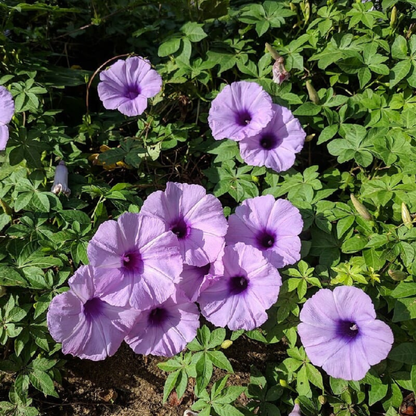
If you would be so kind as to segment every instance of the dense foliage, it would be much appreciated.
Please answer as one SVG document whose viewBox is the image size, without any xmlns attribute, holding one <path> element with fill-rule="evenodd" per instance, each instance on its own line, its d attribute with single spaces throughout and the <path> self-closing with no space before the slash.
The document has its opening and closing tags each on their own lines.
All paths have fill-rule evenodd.
<svg viewBox="0 0 416 416">
<path fill-rule="evenodd" d="M 3 415 L 38 415 L 32 396 L 37 391 L 57 398 L 54 382 L 60 383 L 65 360 L 47 330 L 46 312 L 52 297 L 67 290 L 67 280 L 81 264 L 87 264 L 86 246 L 100 224 L 125 212 L 139 212 L 144 199 L 155 190 L 164 189 L 167 181 L 200 184 L 220 199 L 228 216 L 244 199 L 267 194 L 286 199 L 300 209 L 304 223 L 301 262 L 282 270 L 283 284 L 278 303 L 269 310 L 269 319 L 260 330 L 228 332 L 203 326 L 185 352 L 159 366 L 168 373 L 165 389 L 165 400 L 174 388 L 179 396 L 183 395 L 190 377 L 196 378 L 194 409 L 203 416 L 252 414 L 258 408 L 261 415 L 288 414 L 297 398 L 305 415 L 370 415 L 372 411 L 394 416 L 407 393 L 416 389 L 416 228 L 412 227 L 416 205 L 416 67 L 415 0 L 353 1 L 282 1 L 172 0 L 160 3 L 143 0 L 131 1 L 42 0 L 35 2 L 0 2 L 0 81 L 14 96 L 16 112 L 10 124 L 10 139 L 5 152 L 0 153 L 0 231 L 0 369 L 15 375 L 8 402 L 0 402 Z M 378 317 L 392 328 L 396 341 L 387 359 L 371 369 L 360 383 L 331 378 L 309 362 L 296 331 L 302 304 L 320 288 L 342 284 L 358 286 L 372 298 Z M 291 108 L 308 135 L 307 142 L 294 167 L 280 174 L 266 168 L 249 166 L 242 161 L 235 141 L 214 141 L 207 123 L 210 104 L 224 84 L 242 80 L 256 81 L 272 96 L 275 103 Z M 163 90 L 141 116 L 128 118 L 116 111 L 105 111 L 97 96 L 98 70 L 131 54 L 147 57 L 164 80 Z M 226 349 L 240 335 L 284 349 L 283 362 L 269 364 L 264 375 L 253 368 L 250 386 L 227 386 L 227 376 L 210 386 L 213 366 L 232 372 Z M 62 158 L 69 168 L 70 197 L 50 192 L 56 165 Z M 283 59 L 290 78 L 279 85 L 272 80 L 273 56 L 264 48 L 267 41 Z M 251 400 L 247 409 L 233 407 L 234 400 L 244 391 Z"/>
</svg>

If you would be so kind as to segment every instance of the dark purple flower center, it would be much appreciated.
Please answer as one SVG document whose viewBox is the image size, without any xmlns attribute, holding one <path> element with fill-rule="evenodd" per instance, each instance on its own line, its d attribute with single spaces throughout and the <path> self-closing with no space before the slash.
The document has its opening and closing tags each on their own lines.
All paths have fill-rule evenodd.
<svg viewBox="0 0 416 416">
<path fill-rule="evenodd" d="M 266 150 L 271 150 L 277 148 L 281 143 L 283 141 L 276 136 L 272 134 L 266 133 L 260 137 L 260 139 L 259 143 L 262 148 Z"/>
<path fill-rule="evenodd" d="M 209 272 L 211 265 L 209 262 L 207 265 L 198 267 L 198 271 L 200 272 L 201 277 L 202 277 L 206 276 Z"/>
<path fill-rule="evenodd" d="M 126 271 L 135 273 L 139 273 L 139 274 L 143 272 L 143 262 L 139 251 L 137 250 L 131 250 L 123 254 L 122 259 L 123 267 Z"/>
<path fill-rule="evenodd" d="M 90 321 L 96 318 L 101 314 L 105 304 L 105 302 L 100 299 L 96 297 L 93 298 L 88 300 L 84 305 L 84 313 L 88 321 L 89 320 Z"/>
<path fill-rule="evenodd" d="M 252 118 L 252 117 L 249 111 L 245 110 L 240 110 L 242 111 L 237 112 L 236 117 L 236 122 L 239 126 L 243 126 L 242 127 L 247 125 L 251 122 Z"/>
<path fill-rule="evenodd" d="M 256 238 L 257 242 L 257 247 L 261 250 L 266 250 L 274 246 L 276 239 L 276 235 L 273 233 L 266 230 L 258 234 Z"/>
<path fill-rule="evenodd" d="M 151 310 L 151 311 L 148 317 L 148 323 L 152 326 L 157 326 L 161 325 L 167 320 L 169 316 L 169 312 L 167 310 L 163 308 L 158 307 Z"/>
<path fill-rule="evenodd" d="M 133 85 L 128 85 L 124 94 L 125 97 L 130 99 L 132 100 L 134 99 L 140 94 L 141 90 L 139 86 L 140 85 L 135 84 Z"/>
<path fill-rule="evenodd" d="M 249 283 L 248 279 L 244 276 L 238 275 L 240 276 L 235 276 L 230 279 L 229 282 L 229 286 L 230 294 L 234 295 L 238 295 L 242 293 L 247 290 L 248 284 Z"/>
<path fill-rule="evenodd" d="M 183 239 L 187 237 L 188 237 L 190 230 L 187 224 L 183 218 L 179 218 L 179 219 L 172 223 L 170 227 L 171 231 L 179 238 L 177 239 Z"/>
<path fill-rule="evenodd" d="M 337 331 L 337 335 L 341 336 L 342 338 L 352 340 L 357 337 L 359 333 L 359 329 L 356 323 L 349 321 L 340 321 L 338 322 Z"/>
</svg>

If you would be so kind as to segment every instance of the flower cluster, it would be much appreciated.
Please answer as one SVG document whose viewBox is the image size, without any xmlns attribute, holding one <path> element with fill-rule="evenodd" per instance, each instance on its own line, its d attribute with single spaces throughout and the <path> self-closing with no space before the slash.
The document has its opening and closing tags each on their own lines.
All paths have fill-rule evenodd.
<svg viewBox="0 0 416 416">
<path fill-rule="evenodd" d="M 241 156 L 246 163 L 255 166 L 265 166 L 279 172 L 289 169 L 295 163 L 295 154 L 302 150 L 306 135 L 299 122 L 293 115 L 289 109 L 273 103 L 268 93 L 256 83 L 244 81 L 239 81 L 227 86 L 221 91 L 213 101 L 209 113 L 208 120 L 214 139 L 219 140 L 226 138 L 239 142 Z"/>
<path fill-rule="evenodd" d="M 200 311 L 212 324 L 233 329 L 253 329 L 266 322 L 268 309 L 276 302 L 282 281 L 277 268 L 299 260 L 300 241 L 298 236 L 303 224 L 298 210 L 287 201 L 276 200 L 269 195 L 246 200 L 226 222 L 220 201 L 199 185 L 168 183 L 165 191 L 158 191 L 151 194 L 144 203 L 140 213 L 125 213 L 116 220 L 110 220 L 101 224 L 88 246 L 89 265 L 81 267 L 69 281 L 70 290 L 53 298 L 47 315 L 49 330 L 54 339 L 63 344 L 63 352 L 94 360 L 100 360 L 115 353 L 124 339 L 136 353 L 171 356 L 182 350 L 196 335 Z"/>
</svg>

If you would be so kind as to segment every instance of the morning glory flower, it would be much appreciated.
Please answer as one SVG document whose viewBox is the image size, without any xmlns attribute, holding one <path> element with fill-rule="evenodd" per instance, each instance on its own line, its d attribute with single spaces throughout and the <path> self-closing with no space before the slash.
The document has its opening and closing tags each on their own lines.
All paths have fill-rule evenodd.
<svg viewBox="0 0 416 416">
<path fill-rule="evenodd" d="M 61 160 L 55 170 L 54 182 L 52 186 L 51 191 L 53 193 L 58 194 L 61 192 L 68 197 L 70 195 L 71 191 L 68 186 L 68 170 L 66 166 L 64 161 Z"/>
<path fill-rule="evenodd" d="M 11 120 L 13 116 L 15 109 L 14 102 L 11 93 L 4 87 L 0 85 L 0 151 L 5 150 L 9 137 L 9 130 L 7 125 Z"/>
<path fill-rule="evenodd" d="M 300 123 L 287 108 L 274 104 L 273 107 L 274 112 L 273 117 L 269 124 L 256 135 L 245 138 L 239 142 L 241 156 L 246 163 L 253 166 L 265 166 L 278 172 L 285 171 L 292 167 L 295 161 L 295 154 L 301 151 L 303 147 L 306 135 Z"/>
<path fill-rule="evenodd" d="M 219 200 L 214 196 L 206 193 L 205 188 L 199 185 L 183 184 L 168 182 L 165 191 L 157 191 L 148 196 L 141 209 L 141 214 L 162 220 L 166 228 L 176 235 L 184 263 L 200 267 L 212 262 L 217 258 L 224 244 L 224 239 L 228 225 L 223 213 L 223 209 Z"/>
<path fill-rule="evenodd" d="M 91 265 L 97 268 L 97 290 L 102 298 L 109 303 L 118 306 L 124 306 L 129 303 L 134 309 L 143 310 L 162 303 L 176 290 L 174 284 L 179 280 L 179 276 L 182 270 L 182 259 L 177 246 L 177 239 L 175 235 L 166 231 L 164 223 L 156 218 L 152 218 L 133 213 L 125 213 L 119 217 L 117 221 L 111 220 L 102 223 L 87 247 L 88 257 Z"/>
<path fill-rule="evenodd" d="M 258 134 L 269 122 L 272 118 L 273 114 L 272 107 L 272 100 L 269 94 L 259 85 L 253 82 L 239 81 L 226 86 L 217 96 L 212 102 L 209 112 L 208 122 L 215 140 L 220 140 L 226 138 L 237 141 Z"/>
<path fill-rule="evenodd" d="M 184 294 L 178 289 L 172 296 L 163 303 L 141 313 L 134 327 L 125 340 L 135 353 L 147 355 L 150 354 L 159 356 L 170 357 L 180 352 L 185 348 L 187 343 L 191 341 L 195 338 L 199 325 L 199 313 L 198 308 L 195 303 L 190 302 Z"/>
<path fill-rule="evenodd" d="M 180 276 L 180 280 L 176 286 L 181 289 L 191 302 L 196 302 L 199 297 L 202 290 L 208 285 L 212 278 L 212 273 L 214 273 L 214 263 L 209 263 L 203 266 L 193 266 L 185 264 L 183 266 L 183 270 Z M 224 251 L 224 247 L 223 246 L 218 256 L 219 260 L 222 258 Z M 216 269 L 216 273 L 219 273 L 219 268 L 222 264 L 222 262 L 217 262 Z M 223 270 L 220 271 L 222 274 Z"/>
<path fill-rule="evenodd" d="M 302 416 L 300 406 L 298 403 L 295 403 L 294 407 L 292 411 L 288 416 Z"/>
<path fill-rule="evenodd" d="M 302 230 L 303 222 L 299 210 L 288 201 L 281 199 L 275 200 L 272 194 L 258 197 L 247 199 L 236 209 L 235 213 L 229 217 L 229 228 L 226 237 L 227 244 L 233 244 L 240 241 L 253 246 L 262 251 L 264 256 L 277 268 L 280 268 L 298 261 L 300 257 L 301 242 L 298 236 Z"/>
<path fill-rule="evenodd" d="M 150 63 L 142 57 L 130 57 L 125 60 L 118 60 L 106 70 L 100 73 L 100 78 L 101 82 L 98 85 L 98 94 L 106 109 L 114 110 L 116 109 L 126 116 L 136 116 L 142 114 L 147 106 L 147 99 L 155 96 L 161 91 L 162 83 L 162 78 L 156 71 L 152 69 Z"/>
<path fill-rule="evenodd" d="M 394 342 L 393 333 L 389 326 L 376 318 L 375 310 L 371 299 L 363 290 L 348 286 L 337 287 L 332 291 L 328 289 L 322 289 L 305 302 L 300 315 L 300 323 L 298 327 L 298 332 L 307 355 L 313 364 L 322 367 L 330 376 L 347 380 L 361 380 L 372 366 L 386 358 Z"/>
<path fill-rule="evenodd" d="M 278 271 L 264 257 L 259 249 L 240 243 L 231 246 L 225 246 L 223 258 L 214 263 L 214 269 L 218 264 L 220 273 L 214 270 L 215 278 L 211 280 L 209 286 L 202 291 L 198 300 L 202 313 L 208 321 L 217 326 L 223 327 L 227 326 L 232 330 L 244 329 L 251 330 L 260 326 L 267 320 L 267 311 L 277 300 L 282 281 Z"/>
<path fill-rule="evenodd" d="M 69 280 L 70 290 L 55 297 L 51 301 L 47 315 L 47 322 L 50 334 L 56 342 L 62 343 L 62 352 L 84 359 L 89 359 L 95 361 L 102 360 L 109 356 L 113 356 L 137 319 L 139 312 L 129 308 L 113 306 L 102 300 L 98 295 L 95 287 L 94 268 L 90 266 L 81 266 Z"/>
</svg>

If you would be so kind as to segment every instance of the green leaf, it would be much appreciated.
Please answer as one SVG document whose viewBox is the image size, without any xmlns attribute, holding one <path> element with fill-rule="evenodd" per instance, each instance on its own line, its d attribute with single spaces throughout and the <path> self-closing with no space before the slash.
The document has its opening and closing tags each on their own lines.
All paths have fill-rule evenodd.
<svg viewBox="0 0 416 416">
<path fill-rule="evenodd" d="M 168 375 L 166 380 L 165 382 L 163 394 L 163 403 L 166 403 L 172 390 L 173 390 L 180 374 L 180 370 L 178 370 Z"/>
<path fill-rule="evenodd" d="M 416 283 L 412 282 L 400 282 L 391 293 L 390 296 L 397 299 L 416 295 Z"/>
<path fill-rule="evenodd" d="M 319 114 L 321 111 L 321 106 L 315 104 L 311 102 L 306 102 L 297 108 L 293 113 L 294 115 L 299 116 L 313 116 Z"/>
<path fill-rule="evenodd" d="M 55 397 L 59 397 L 55 390 L 53 382 L 50 376 L 46 373 L 37 369 L 35 369 L 29 373 L 29 379 L 32 385 L 37 389 L 47 395 Z"/>
<path fill-rule="evenodd" d="M 317 368 L 312 365 L 308 363 L 306 363 L 306 371 L 308 378 L 309 381 L 316 386 L 323 390 L 324 390 L 323 379 L 321 374 Z"/>
<path fill-rule="evenodd" d="M 318 145 L 323 143 L 333 138 L 338 131 L 338 125 L 334 124 L 333 125 L 325 127 L 322 131 L 317 142 Z"/>
<path fill-rule="evenodd" d="M 390 73 L 390 88 L 392 88 L 404 78 L 406 77 L 410 70 L 412 66 L 411 65 L 411 61 L 409 60 L 405 60 L 397 63 L 392 69 Z"/>
<path fill-rule="evenodd" d="M 24 279 L 18 272 L 11 268 L 7 267 L 0 267 L 0 286 L 15 286 L 26 287 L 27 283 Z"/>
<path fill-rule="evenodd" d="M 224 354 L 220 351 L 208 351 L 206 355 L 216 367 L 220 368 L 229 372 L 232 373 L 234 372 L 232 367 L 229 361 Z"/>
<path fill-rule="evenodd" d="M 388 389 L 388 385 L 386 384 L 377 384 L 375 385 L 371 385 L 369 392 L 369 406 L 373 405 L 377 402 L 381 400 L 387 395 Z"/>
<path fill-rule="evenodd" d="M 415 393 L 416 389 L 416 365 L 413 365 L 411 371 L 411 375 L 410 375 L 412 387 L 412 389 Z"/>
<path fill-rule="evenodd" d="M 181 39 L 178 37 L 172 37 L 160 44 L 158 51 L 158 56 L 160 57 L 164 57 L 172 54 L 178 51 L 180 47 L 181 43 Z"/>
<path fill-rule="evenodd" d="M 404 321 L 416 318 L 416 298 L 404 298 L 396 301 L 394 309 L 394 313 L 392 321 L 397 322 Z"/>
<path fill-rule="evenodd" d="M 50 211 L 50 205 L 48 197 L 44 194 L 39 192 L 35 192 L 31 200 L 31 203 L 34 207 L 36 212 L 37 211 L 47 213 Z"/>
<path fill-rule="evenodd" d="M 204 26 L 195 22 L 189 22 L 182 26 L 181 30 L 188 38 L 191 42 L 200 42 L 200 41 L 208 36 L 204 31 L 202 28 Z"/>
<path fill-rule="evenodd" d="M 202 353 L 201 357 L 196 364 L 196 370 L 197 374 L 196 383 L 197 391 L 200 392 L 207 386 L 211 379 L 213 371 L 213 365 L 210 359 L 207 359 L 206 355 Z"/>
<path fill-rule="evenodd" d="M 392 45 L 391 50 L 392 57 L 395 59 L 406 59 L 408 52 L 407 44 L 406 39 L 402 36 L 400 35 L 396 37 L 396 38 Z"/>
<path fill-rule="evenodd" d="M 416 364 L 416 343 L 402 343 L 392 349 L 388 357 L 390 359 L 398 362 L 403 363 L 414 365 Z"/>
</svg>

